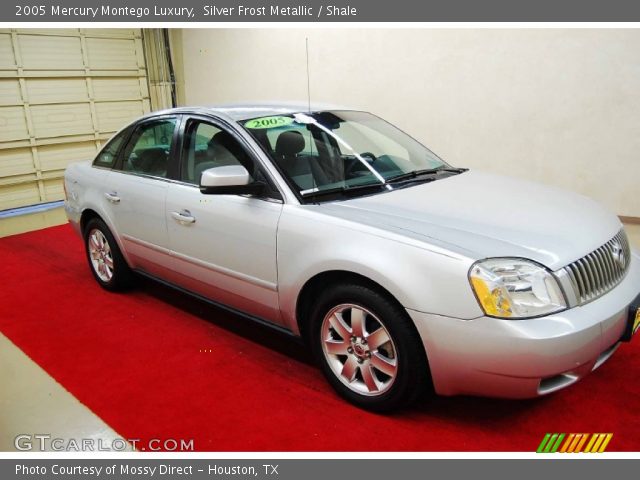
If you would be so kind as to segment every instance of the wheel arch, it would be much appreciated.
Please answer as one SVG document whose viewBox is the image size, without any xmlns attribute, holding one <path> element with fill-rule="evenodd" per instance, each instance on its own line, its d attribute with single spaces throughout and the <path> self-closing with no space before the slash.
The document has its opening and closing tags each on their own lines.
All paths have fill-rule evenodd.
<svg viewBox="0 0 640 480">
<path fill-rule="evenodd" d="M 407 357 L 413 359 L 413 365 L 422 365 L 423 369 L 418 368 L 415 370 L 420 372 L 418 376 L 421 380 L 419 384 L 413 383 L 415 391 L 407 402 L 411 403 L 421 397 L 424 392 L 431 395 L 435 392 L 427 348 L 413 319 L 406 311 L 399 300 L 393 293 L 378 282 L 362 274 L 347 270 L 329 270 L 318 273 L 305 282 L 298 296 L 296 304 L 296 321 L 302 339 L 313 349 L 315 344 L 311 326 L 313 324 L 311 316 L 315 294 L 319 292 L 329 284 L 355 284 L 365 286 L 384 297 L 390 302 L 396 305 L 404 315 L 406 322 L 400 322 L 406 333 L 415 340 L 414 355 Z M 367 307 L 366 303 L 362 305 Z"/>
<path fill-rule="evenodd" d="M 347 270 L 328 270 L 316 274 L 310 278 L 305 282 L 298 295 L 296 300 L 295 315 L 296 323 L 301 336 L 304 340 L 308 340 L 308 330 L 309 317 L 315 296 L 325 286 L 329 284 L 346 283 L 354 283 L 366 286 L 375 290 L 384 295 L 403 308 L 401 304 L 398 300 L 389 290 L 379 283 L 362 274 Z"/>
<path fill-rule="evenodd" d="M 87 208 L 82 211 L 80 221 L 80 226 L 83 236 L 85 231 L 86 226 L 90 220 L 94 218 L 98 218 L 105 221 L 96 211 L 91 208 Z"/>
<path fill-rule="evenodd" d="M 82 210 L 80 221 L 80 228 L 81 236 L 84 238 L 85 229 L 90 220 L 96 218 L 104 222 L 111 232 L 127 264 L 132 268 L 132 265 L 127 252 L 123 245 L 120 237 L 117 233 L 108 217 L 100 214 L 98 211 L 90 206 L 89 206 Z"/>
</svg>

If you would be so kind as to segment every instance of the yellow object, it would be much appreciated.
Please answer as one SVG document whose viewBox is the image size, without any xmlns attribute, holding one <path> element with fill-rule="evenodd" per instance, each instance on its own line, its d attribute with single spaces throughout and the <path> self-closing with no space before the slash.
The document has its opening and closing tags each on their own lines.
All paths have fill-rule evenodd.
<svg viewBox="0 0 640 480">
<path fill-rule="evenodd" d="M 613 433 L 595 433 L 591 434 L 585 433 L 571 433 L 566 438 L 562 446 L 556 453 L 601 453 L 605 451 L 613 436 Z M 557 434 L 552 435 L 548 433 L 539 448 L 537 453 L 547 453 L 548 449 L 544 450 L 544 447 L 549 436 L 553 439 Z M 555 453 L 552 449 L 550 453 Z M 559 434 L 563 436 L 566 434 Z"/>
<path fill-rule="evenodd" d="M 471 276 L 471 282 L 477 296 L 486 314 L 494 316 L 507 318 L 512 315 L 511 305 L 508 299 L 502 293 L 501 289 L 497 288 L 491 290 L 484 280 L 476 276 Z"/>
<path fill-rule="evenodd" d="M 582 450 L 582 448 L 586 441 L 588 437 L 588 434 L 582 434 L 582 437 L 579 442 L 575 448 L 574 453 L 580 453 Z"/>
<path fill-rule="evenodd" d="M 593 434 L 591 437 L 591 438 L 584 451 L 588 453 L 592 451 L 592 448 L 598 436 L 598 434 Z"/>
<path fill-rule="evenodd" d="M 613 435 L 614 434 L 610 433 L 606 435 L 605 439 L 602 444 L 598 450 L 598 453 L 603 453 L 611 440 Z"/>
</svg>

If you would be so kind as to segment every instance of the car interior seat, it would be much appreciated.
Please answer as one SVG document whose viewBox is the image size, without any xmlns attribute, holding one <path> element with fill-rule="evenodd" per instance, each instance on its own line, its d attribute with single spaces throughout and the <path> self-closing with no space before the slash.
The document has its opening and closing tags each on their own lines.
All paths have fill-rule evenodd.
<svg viewBox="0 0 640 480">
<path fill-rule="evenodd" d="M 135 160 L 132 159 L 132 166 L 135 171 L 149 175 L 162 177 L 166 176 L 168 163 L 168 153 L 164 147 L 151 147 L 143 150 L 136 154 Z"/>
<path fill-rule="evenodd" d="M 299 187 L 305 189 L 313 187 L 314 181 L 308 157 L 298 155 L 305 149 L 305 141 L 303 136 L 300 132 L 293 130 L 288 130 L 281 133 L 276 140 L 275 151 L 275 156 L 278 163 L 288 176 L 292 178 Z"/>
<path fill-rule="evenodd" d="M 209 141 L 206 153 L 202 158 L 196 160 L 196 164 L 194 168 L 194 180 L 199 183 L 201 178 L 202 172 L 208 169 L 220 166 L 237 165 L 239 164 L 245 167 L 252 177 L 254 173 L 254 164 L 237 140 L 234 139 L 232 135 L 225 131 L 220 131 L 213 136 Z"/>
</svg>

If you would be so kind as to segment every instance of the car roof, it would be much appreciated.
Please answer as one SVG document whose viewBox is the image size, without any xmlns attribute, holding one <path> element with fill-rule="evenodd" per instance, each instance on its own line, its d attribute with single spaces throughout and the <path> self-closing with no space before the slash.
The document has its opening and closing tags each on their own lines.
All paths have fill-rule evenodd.
<svg viewBox="0 0 640 480">
<path fill-rule="evenodd" d="M 248 103 L 226 104 L 207 106 L 180 107 L 161 111 L 153 112 L 147 116 L 153 116 L 162 114 L 181 113 L 208 113 L 227 118 L 237 122 L 253 118 L 278 115 L 283 115 L 302 112 L 336 110 L 353 110 L 351 109 L 327 104 L 296 102 L 274 102 L 272 103 Z"/>
</svg>

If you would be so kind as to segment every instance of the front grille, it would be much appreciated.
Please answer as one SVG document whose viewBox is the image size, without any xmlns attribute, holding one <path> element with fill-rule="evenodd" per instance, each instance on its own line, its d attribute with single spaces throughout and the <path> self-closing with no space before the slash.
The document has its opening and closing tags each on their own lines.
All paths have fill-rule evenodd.
<svg viewBox="0 0 640 480">
<path fill-rule="evenodd" d="M 572 283 L 579 304 L 584 304 L 601 296 L 619 284 L 624 277 L 629 267 L 631 258 L 630 247 L 624 230 L 620 230 L 616 236 L 599 248 L 580 259 L 563 268 Z"/>
</svg>

